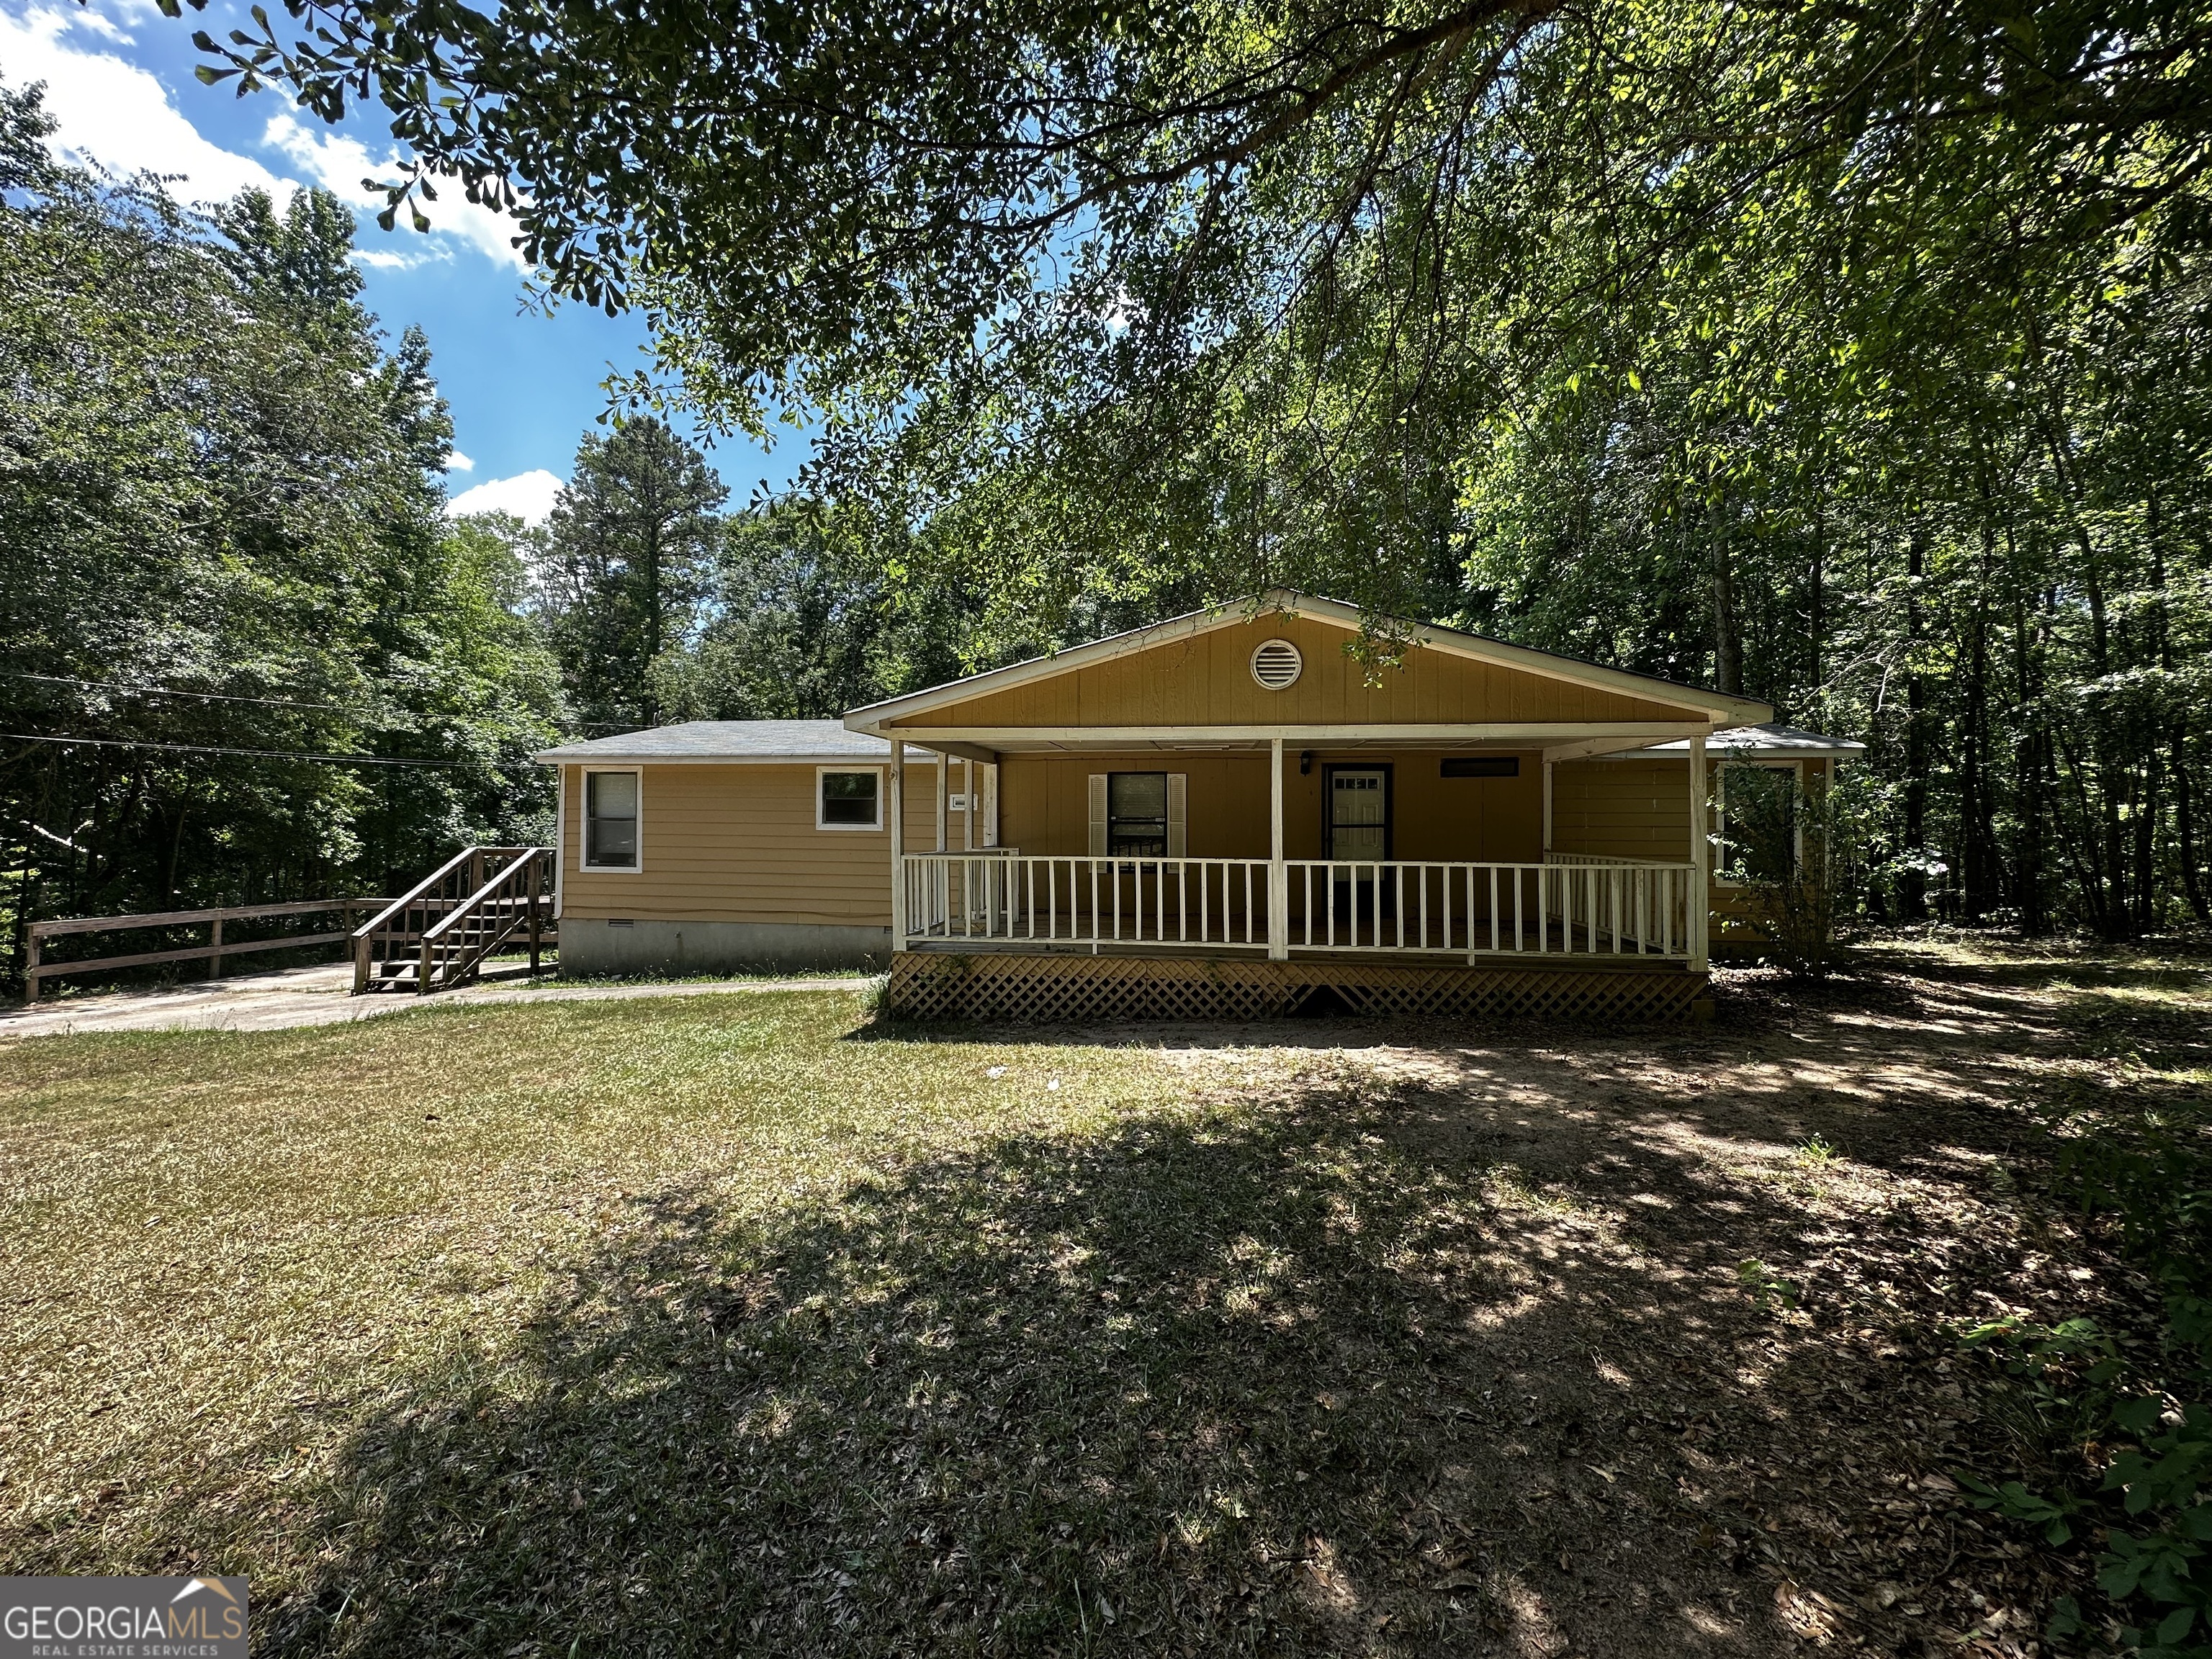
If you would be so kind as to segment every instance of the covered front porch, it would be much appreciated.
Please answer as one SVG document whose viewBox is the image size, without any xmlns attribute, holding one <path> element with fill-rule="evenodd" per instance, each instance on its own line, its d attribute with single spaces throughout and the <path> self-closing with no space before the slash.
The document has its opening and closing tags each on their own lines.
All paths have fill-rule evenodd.
<svg viewBox="0 0 2212 1659">
<path fill-rule="evenodd" d="M 1554 726 L 1352 734 L 1330 727 L 1234 738 L 1201 729 L 1006 741 L 994 747 L 946 736 L 918 740 L 933 761 L 893 765 L 894 800 L 917 788 L 936 799 L 934 847 L 894 847 L 896 951 L 1154 957 L 1578 968 L 1596 962 L 1705 971 L 1708 893 L 1705 836 L 1690 833 L 1705 787 L 1704 729 L 1561 730 Z M 1684 736 L 1690 752 L 1648 787 L 1675 799 L 1642 803 L 1652 843 L 1632 856 L 1576 813 L 1555 814 L 1555 765 Z"/>
</svg>

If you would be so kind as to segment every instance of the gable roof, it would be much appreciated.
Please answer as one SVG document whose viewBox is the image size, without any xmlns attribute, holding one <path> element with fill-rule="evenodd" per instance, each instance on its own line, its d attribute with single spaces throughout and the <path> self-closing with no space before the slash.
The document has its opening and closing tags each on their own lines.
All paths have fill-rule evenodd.
<svg viewBox="0 0 2212 1659">
<path fill-rule="evenodd" d="M 533 760 L 546 763 L 727 762 L 889 761 L 892 744 L 884 738 L 854 731 L 836 720 L 767 720 L 684 722 L 560 746 L 532 756 Z"/>
<path fill-rule="evenodd" d="M 880 732 L 884 724 L 1047 678 L 1060 675 L 1274 613 L 1315 618 L 1356 633 L 1363 623 L 1359 608 L 1342 602 L 1278 587 L 1246 599 L 1198 611 L 1051 654 L 977 674 L 856 709 L 846 714 L 844 725 L 854 732 Z M 1683 708 L 1704 718 L 1740 726 L 1772 720 L 1771 704 L 1407 619 L 1392 618 L 1403 627 L 1409 644 L 1506 668 Z"/>
</svg>

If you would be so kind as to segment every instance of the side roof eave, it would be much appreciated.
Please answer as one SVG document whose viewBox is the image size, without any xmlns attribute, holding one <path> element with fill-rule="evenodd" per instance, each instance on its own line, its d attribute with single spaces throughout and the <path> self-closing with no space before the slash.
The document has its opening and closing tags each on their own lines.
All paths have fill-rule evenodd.
<svg viewBox="0 0 2212 1659">
<path fill-rule="evenodd" d="M 1865 754 L 1868 746 L 1862 741 L 1763 722 L 1758 725 L 1722 730 L 1707 742 L 1708 755 L 1718 759 L 1738 756 L 1789 758 L 1852 758 Z M 1689 740 L 1675 739 L 1619 753 L 1608 758 L 1634 758 L 1686 757 Z"/>
<path fill-rule="evenodd" d="M 1362 621 L 1358 606 L 1284 589 L 1272 589 L 1257 597 L 1195 611 L 1086 644 L 854 709 L 844 717 L 848 729 L 888 738 L 887 723 L 1102 663 L 1273 613 L 1312 617 L 1357 632 Z M 1462 657 L 1692 711 L 1734 724 L 1756 724 L 1773 718 L 1771 705 L 1425 624 L 1411 623 L 1409 642 Z"/>
</svg>

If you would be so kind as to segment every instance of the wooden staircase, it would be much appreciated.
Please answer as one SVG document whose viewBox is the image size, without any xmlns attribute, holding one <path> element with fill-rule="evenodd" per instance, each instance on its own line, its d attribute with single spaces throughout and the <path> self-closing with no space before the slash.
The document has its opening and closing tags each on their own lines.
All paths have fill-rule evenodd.
<svg viewBox="0 0 2212 1659">
<path fill-rule="evenodd" d="M 424 994 L 453 988 L 476 975 L 484 958 L 502 947 L 526 939 L 532 973 L 538 972 L 544 949 L 556 942 L 553 913 L 554 849 L 540 847 L 477 846 L 465 849 L 353 933 L 355 994 L 386 989 Z"/>
</svg>

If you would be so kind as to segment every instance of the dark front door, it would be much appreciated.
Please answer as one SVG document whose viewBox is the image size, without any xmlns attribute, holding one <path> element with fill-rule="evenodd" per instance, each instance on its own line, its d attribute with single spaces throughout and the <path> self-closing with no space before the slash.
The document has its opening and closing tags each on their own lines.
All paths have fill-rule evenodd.
<svg viewBox="0 0 2212 1659">
<path fill-rule="evenodd" d="M 1326 857 L 1334 861 L 1377 866 L 1391 857 L 1393 842 L 1391 769 L 1389 766 L 1329 765 L 1324 769 Z M 1333 921 L 1339 939 L 1379 933 L 1381 919 L 1394 913 L 1392 889 L 1379 869 L 1338 869 L 1331 871 Z"/>
</svg>

